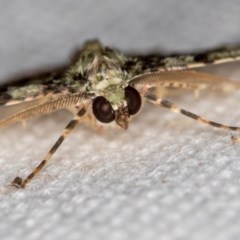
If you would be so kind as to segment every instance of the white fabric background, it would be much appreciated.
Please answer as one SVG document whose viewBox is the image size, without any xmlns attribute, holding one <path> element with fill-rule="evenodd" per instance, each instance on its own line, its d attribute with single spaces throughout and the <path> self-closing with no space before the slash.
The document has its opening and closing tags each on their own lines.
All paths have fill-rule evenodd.
<svg viewBox="0 0 240 240">
<path fill-rule="evenodd" d="M 43 171 L 23 190 L 0 191 L 0 239 L 170 239 L 238 239 L 240 234 L 240 200 L 239 181 L 240 177 L 239 144 L 232 145 L 230 141 L 230 133 L 204 126 L 194 121 L 148 104 L 131 123 L 128 131 L 111 130 L 100 135 L 84 126 L 79 127 L 63 144 Z M 115 46 L 123 51 L 145 53 L 158 49 L 167 52 L 195 51 L 240 42 L 240 25 L 239 2 L 232 0 L 186 0 L 182 1 L 176 0 L 120 1 L 98 0 L 79 1 L 67 0 L 50 1 L 14 0 L 8 1 L 0 0 L 0 77 L 2 81 L 9 77 L 32 70 L 66 62 L 71 52 L 82 45 L 87 39 L 99 38 L 106 45 Z M 4 189 L 17 174 L 24 178 L 43 158 L 72 116 L 64 110 L 50 115 L 28 121 L 28 129 L 23 131 L 21 123 L 0 131 L 0 188 Z M 240 126 L 238 103 L 240 99 L 240 94 L 215 94 L 209 93 L 201 95 L 199 101 L 194 101 L 193 93 L 180 97 L 170 98 L 173 102 L 187 109 L 216 121 Z M 210 72 L 238 80 L 240 75 L 239 63 L 207 68 Z"/>
</svg>

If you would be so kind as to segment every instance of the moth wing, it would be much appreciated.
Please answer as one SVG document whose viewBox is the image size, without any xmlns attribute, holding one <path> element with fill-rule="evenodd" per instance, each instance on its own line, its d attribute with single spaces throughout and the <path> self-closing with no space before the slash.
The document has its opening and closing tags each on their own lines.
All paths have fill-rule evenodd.
<svg viewBox="0 0 240 240">
<path fill-rule="evenodd" d="M 240 47 L 233 48 L 222 48 L 215 50 L 193 54 L 180 54 L 168 56 L 159 55 L 153 54 L 155 55 L 143 56 L 136 56 L 138 64 L 137 68 L 141 71 L 150 72 L 166 71 L 181 70 L 194 68 L 203 67 L 210 64 L 218 64 L 235 61 L 240 60 Z"/>
<path fill-rule="evenodd" d="M 0 84 L 0 106 L 4 106 L 11 105 L 43 98 L 47 96 L 52 96 L 57 94 L 63 95 L 68 93 L 67 89 L 63 83 L 62 78 L 64 74 L 68 67 L 67 65 L 43 71 L 39 71 L 32 73 L 30 73 L 20 78 L 14 78 L 4 81 L 4 84 Z"/>
</svg>

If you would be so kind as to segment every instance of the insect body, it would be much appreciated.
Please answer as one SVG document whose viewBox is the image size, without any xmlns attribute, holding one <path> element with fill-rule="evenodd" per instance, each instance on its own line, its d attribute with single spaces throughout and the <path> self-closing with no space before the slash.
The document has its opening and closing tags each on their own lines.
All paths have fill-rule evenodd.
<svg viewBox="0 0 240 240">
<path fill-rule="evenodd" d="M 240 88 L 240 83 L 231 81 L 209 74 L 185 70 L 192 68 L 204 66 L 208 64 L 216 64 L 229 61 L 240 60 L 240 48 L 230 49 L 222 49 L 205 53 L 192 55 L 179 55 L 166 57 L 157 55 L 143 56 L 131 56 L 125 55 L 114 49 L 102 47 L 98 41 L 87 42 L 81 51 L 77 52 L 69 65 L 46 72 L 41 72 L 1 86 L 0 89 L 0 105 L 5 106 L 33 100 L 47 98 L 47 101 L 23 110 L 0 121 L 0 128 L 44 114 L 50 113 L 57 110 L 74 106 L 76 111 L 76 116 L 68 124 L 59 138 L 50 150 L 44 159 L 28 177 L 24 180 L 17 176 L 11 184 L 19 188 L 24 188 L 29 181 L 38 173 L 49 160 L 64 140 L 80 122 L 85 122 L 100 131 L 106 125 L 117 125 L 124 129 L 128 128 L 129 119 L 140 110 L 142 103 L 141 97 L 145 98 L 156 105 L 167 109 L 176 113 L 180 113 L 194 119 L 207 125 L 227 130 L 240 131 L 240 127 L 233 127 L 213 122 L 180 108 L 168 101 L 153 94 L 151 90 L 158 87 L 174 88 L 199 90 L 204 89 L 208 89 L 226 91 L 232 91 Z"/>
</svg>

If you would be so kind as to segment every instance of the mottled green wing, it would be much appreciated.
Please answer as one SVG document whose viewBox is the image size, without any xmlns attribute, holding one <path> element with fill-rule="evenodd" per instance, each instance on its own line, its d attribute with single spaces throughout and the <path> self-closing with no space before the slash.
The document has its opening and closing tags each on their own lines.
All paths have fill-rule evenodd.
<svg viewBox="0 0 240 240">
<path fill-rule="evenodd" d="M 11 79 L 7 80 L 4 84 L 0 86 L 0 105 L 10 105 L 23 102 L 32 100 L 42 98 L 46 96 L 51 96 L 55 94 L 64 94 L 68 93 L 65 83 L 61 80 L 68 66 L 63 66 L 58 68 L 50 69 L 47 71 L 38 71 L 33 74 L 29 74 L 23 77 L 19 78 Z"/>
<path fill-rule="evenodd" d="M 234 61 L 240 60 L 240 46 L 233 48 L 223 48 L 215 50 L 197 53 L 195 54 L 177 54 L 168 56 L 156 55 L 140 56 L 136 56 L 137 67 L 138 69 L 138 73 L 143 72 L 151 72 L 166 71 L 179 70 L 193 68 L 202 67 L 211 64 L 217 64 Z"/>
</svg>

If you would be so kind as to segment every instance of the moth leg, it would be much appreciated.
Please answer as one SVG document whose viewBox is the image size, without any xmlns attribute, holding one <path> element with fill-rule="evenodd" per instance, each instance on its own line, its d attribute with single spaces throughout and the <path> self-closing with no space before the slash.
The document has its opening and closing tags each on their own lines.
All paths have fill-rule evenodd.
<svg viewBox="0 0 240 240">
<path fill-rule="evenodd" d="M 238 142 L 240 142 L 240 137 L 232 136 L 231 135 L 232 144 L 234 144 Z"/>
<path fill-rule="evenodd" d="M 239 131 L 240 131 L 240 127 L 236 127 L 225 125 L 211 121 L 207 119 L 201 117 L 191 112 L 185 110 L 178 107 L 172 103 L 164 99 L 159 98 L 156 96 L 150 93 L 146 92 L 144 95 L 144 97 L 148 99 L 151 102 L 156 105 L 167 109 L 173 112 L 177 113 L 182 114 L 193 119 L 206 125 L 210 125 L 210 126 L 226 130 Z"/>
<path fill-rule="evenodd" d="M 62 134 L 50 150 L 44 159 L 35 169 L 25 180 L 23 180 L 19 177 L 16 177 L 12 182 L 12 186 L 14 186 L 18 188 L 24 188 L 29 181 L 43 168 L 53 155 L 64 140 L 72 131 L 80 122 L 82 118 L 86 112 L 86 109 L 84 108 L 83 107 L 69 123 L 64 130 Z"/>
<path fill-rule="evenodd" d="M 27 129 L 27 125 L 26 120 L 23 120 L 21 121 L 23 129 L 26 130 Z"/>
<path fill-rule="evenodd" d="M 196 100 L 200 99 L 199 98 L 199 89 L 195 89 L 194 92 L 195 101 Z"/>
</svg>

